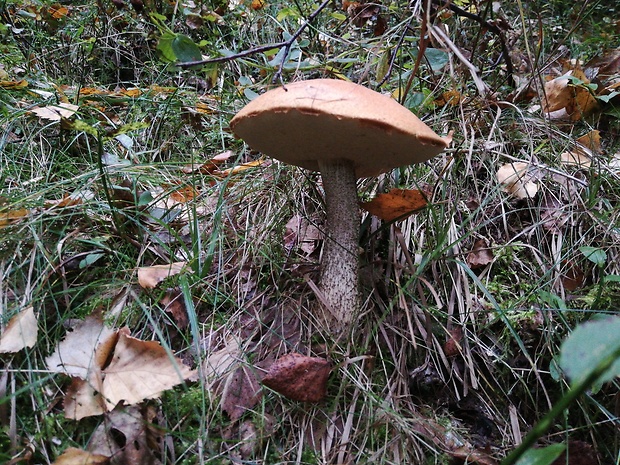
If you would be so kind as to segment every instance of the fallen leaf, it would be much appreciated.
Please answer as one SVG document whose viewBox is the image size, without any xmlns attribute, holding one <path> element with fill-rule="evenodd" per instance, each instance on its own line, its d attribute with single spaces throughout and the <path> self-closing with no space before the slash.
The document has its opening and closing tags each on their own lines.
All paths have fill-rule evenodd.
<svg viewBox="0 0 620 465">
<path fill-rule="evenodd" d="M 504 190 L 519 199 L 524 199 L 533 197 L 538 192 L 538 185 L 533 181 L 535 173 L 531 173 L 531 165 L 524 162 L 515 162 L 501 166 L 497 172 L 496 177 Z"/>
<path fill-rule="evenodd" d="M 49 370 L 54 373 L 63 373 L 73 377 L 78 377 L 86 380 L 90 380 L 93 370 L 98 370 L 105 361 L 116 343 L 116 331 L 104 326 L 102 320 L 96 317 L 88 317 L 77 325 L 59 344 L 53 354 L 46 358 L 46 363 Z"/>
<path fill-rule="evenodd" d="M 264 385 L 290 399 L 302 402 L 319 402 L 325 398 L 327 391 L 327 383 L 331 369 L 330 362 L 323 358 L 306 356 L 296 353 L 290 353 L 281 357 L 272 364 L 262 381 Z"/>
<path fill-rule="evenodd" d="M 163 391 L 167 390 L 195 376 L 195 372 L 185 365 L 180 359 L 171 356 L 167 350 L 157 341 L 144 341 L 131 337 L 127 328 L 122 328 L 119 332 L 119 338 L 115 348 L 113 358 L 109 365 L 103 370 L 104 376 L 102 394 L 110 411 L 121 401 L 131 405 L 146 399 L 159 397 Z"/>
<path fill-rule="evenodd" d="M 448 337 L 443 347 L 445 355 L 448 357 L 453 357 L 461 353 L 461 344 L 463 337 L 463 331 L 461 327 L 456 327 L 449 331 L 448 332 Z"/>
<path fill-rule="evenodd" d="M 576 166 L 580 168 L 586 169 L 590 167 L 592 162 L 591 153 L 589 153 L 585 150 L 581 148 L 576 148 L 571 151 L 563 152 L 560 156 L 560 160 L 562 164 L 572 166 Z"/>
<path fill-rule="evenodd" d="M 31 210 L 25 209 L 20 209 L 12 210 L 4 209 L 0 211 L 0 228 L 3 228 L 7 226 L 15 223 L 27 217 Z"/>
<path fill-rule="evenodd" d="M 10 319 L 8 324 L 0 336 L 0 353 L 14 353 L 19 351 L 26 347 L 33 347 L 37 340 L 38 326 L 36 317 L 32 306 L 24 309 Z"/>
<path fill-rule="evenodd" d="M 306 219 L 300 215 L 294 215 L 287 223 L 285 227 L 284 243 L 286 250 L 291 250 L 295 247 L 299 247 L 305 254 L 310 255 L 315 251 L 322 236 L 320 230 Z"/>
<path fill-rule="evenodd" d="M 381 219 L 390 222 L 399 219 L 403 219 L 413 213 L 425 207 L 427 204 L 426 194 L 420 190 L 400 189 L 393 189 L 389 192 L 384 194 L 379 194 L 371 201 L 362 203 L 361 207 Z"/>
<path fill-rule="evenodd" d="M 61 121 L 62 118 L 70 118 L 79 110 L 79 106 L 67 103 L 60 103 L 57 105 L 52 105 L 41 107 L 33 107 L 30 111 L 42 119 L 53 121 Z"/>
<path fill-rule="evenodd" d="M 24 88 L 28 86 L 28 81 L 24 80 L 16 81 L 9 81 L 3 80 L 5 81 L 0 81 L 0 88 L 9 89 L 19 89 Z"/>
<path fill-rule="evenodd" d="M 587 86 L 590 82 L 581 69 L 575 68 L 567 73 L 545 83 L 545 97 L 543 101 L 542 109 L 550 119 L 567 119 L 571 121 L 578 121 L 583 117 L 592 114 L 598 106 L 596 99 L 591 93 Z M 571 81 L 571 77 L 583 83 L 583 85 L 574 85 Z"/>
<path fill-rule="evenodd" d="M 94 370 L 89 381 L 76 377 L 72 378 L 71 384 L 67 389 L 63 402 L 64 409 L 66 418 L 77 420 L 88 417 L 100 415 L 106 412 L 106 407 L 105 402 L 101 394 L 98 390 L 102 388 L 101 370 Z M 96 372 L 98 377 L 94 376 Z"/>
<path fill-rule="evenodd" d="M 599 130 L 592 130 L 577 139 L 577 143 L 585 147 L 591 151 L 595 153 L 601 153 L 601 138 Z"/>
<path fill-rule="evenodd" d="M 220 171 L 214 171 L 213 174 L 224 177 L 226 177 L 240 173 L 249 169 L 257 167 L 262 165 L 266 161 L 263 159 L 257 160 L 241 164 L 226 170 Z"/>
<path fill-rule="evenodd" d="M 151 422 L 137 407 L 127 407 L 120 410 L 116 410 L 105 415 L 105 419 L 92 434 L 87 448 L 92 453 L 100 455 L 113 457 L 113 464 L 142 465 L 156 465 L 161 463 L 155 456 L 155 452 L 151 446 L 154 428 L 150 428 Z"/>
<path fill-rule="evenodd" d="M 206 174 L 210 174 L 217 170 L 219 165 L 220 165 L 229 159 L 234 153 L 233 151 L 229 150 L 216 155 L 207 161 L 203 163 L 195 163 L 186 165 L 180 169 L 186 174 L 197 173 Z"/>
<path fill-rule="evenodd" d="M 69 447 L 54 461 L 52 465 L 106 465 L 110 463 L 110 457 L 105 455 L 97 454 L 83 450 L 71 447 Z"/>
<path fill-rule="evenodd" d="M 257 378 L 254 369 L 244 365 L 241 365 L 229 375 L 225 381 L 220 404 L 223 411 L 227 413 L 231 421 L 235 421 L 242 417 L 242 415 L 253 408 L 259 401 L 261 397 L 261 389 Z"/>
<path fill-rule="evenodd" d="M 55 373 L 64 373 L 74 378 L 65 398 L 65 415 L 69 418 L 79 419 L 112 410 L 119 402 L 124 401 L 128 404 L 135 404 L 145 399 L 157 397 L 163 392 L 195 376 L 195 371 L 191 370 L 156 341 L 144 341 L 131 337 L 127 328 L 115 331 L 103 325 L 102 320 L 91 316 L 78 325 L 58 346 L 55 352 L 45 360 L 49 370 Z"/>
<path fill-rule="evenodd" d="M 164 306 L 164 310 L 172 315 L 172 317 L 179 329 L 183 329 L 187 328 L 189 321 L 185 304 L 182 293 L 177 289 L 167 291 L 161 301 Z"/>
<path fill-rule="evenodd" d="M 188 262 L 175 262 L 167 265 L 157 265 L 146 267 L 140 267 L 138 270 L 138 281 L 141 287 L 148 289 L 153 289 L 161 282 L 169 277 L 180 273 Z"/>
<path fill-rule="evenodd" d="M 484 239 L 478 239 L 474 244 L 472 251 L 467 255 L 466 260 L 471 269 L 478 269 L 483 267 L 493 262 L 494 258 L 493 252 L 489 247 L 488 242 Z"/>
<path fill-rule="evenodd" d="M 563 287 L 567 290 L 571 292 L 576 290 L 584 285 L 585 281 L 585 275 L 583 271 L 576 263 L 572 262 L 566 262 L 562 273 L 561 280 Z"/>
</svg>

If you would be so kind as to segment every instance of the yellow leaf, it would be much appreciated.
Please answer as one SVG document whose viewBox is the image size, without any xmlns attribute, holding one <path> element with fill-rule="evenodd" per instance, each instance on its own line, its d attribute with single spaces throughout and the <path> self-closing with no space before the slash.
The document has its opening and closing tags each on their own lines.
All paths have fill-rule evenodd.
<svg viewBox="0 0 620 465">
<path fill-rule="evenodd" d="M 143 288 L 150 289 L 155 288 L 160 282 L 173 275 L 180 273 L 187 263 L 188 262 L 177 262 L 166 265 L 158 265 L 147 267 L 140 267 L 138 270 L 138 282 Z"/>
<path fill-rule="evenodd" d="M 35 318 L 33 307 L 30 306 L 21 311 L 11 319 L 6 327 L 0 336 L 0 353 L 14 353 L 19 351 L 26 347 L 33 347 L 37 340 L 38 326 L 36 316 Z"/>
<path fill-rule="evenodd" d="M 6 89 L 19 89 L 24 88 L 28 86 L 28 82 L 25 80 L 21 80 L 19 81 L 0 81 L 0 87 Z"/>
<path fill-rule="evenodd" d="M 421 190 L 393 189 L 389 192 L 384 194 L 379 194 L 369 202 L 362 203 L 361 207 L 383 220 L 390 222 L 398 219 L 402 219 L 423 208 L 427 205 L 426 195 Z"/>
<path fill-rule="evenodd" d="M 106 465 L 110 463 L 110 458 L 106 456 L 98 454 L 94 454 L 80 449 L 69 447 L 54 461 L 52 465 Z"/>
<path fill-rule="evenodd" d="M 0 228 L 5 227 L 27 217 L 30 211 L 26 209 L 18 209 L 16 210 L 0 210 Z"/>
<path fill-rule="evenodd" d="M 234 175 L 249 169 L 260 166 L 264 163 L 264 159 L 260 159 L 254 161 L 241 164 L 229 169 L 222 171 L 216 171 L 212 173 L 220 176 L 226 177 L 230 175 Z"/>
</svg>

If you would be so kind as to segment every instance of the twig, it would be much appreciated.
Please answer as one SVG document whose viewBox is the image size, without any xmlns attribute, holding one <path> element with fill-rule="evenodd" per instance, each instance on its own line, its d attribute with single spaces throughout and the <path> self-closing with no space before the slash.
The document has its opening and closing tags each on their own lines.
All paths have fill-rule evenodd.
<svg viewBox="0 0 620 465">
<path fill-rule="evenodd" d="M 471 13 L 459 7 L 452 2 L 446 7 L 458 15 L 476 21 L 483 27 L 495 34 L 498 38 L 501 46 L 503 59 L 506 64 L 506 69 L 509 85 L 514 88 L 515 87 L 514 74 L 514 70 L 507 45 L 501 30 L 497 25 L 492 22 L 487 21 L 478 15 Z"/>
<path fill-rule="evenodd" d="M 230 61 L 263 52 L 269 50 L 278 48 L 283 48 L 285 52 L 282 56 L 282 59 L 274 76 L 272 82 L 281 79 L 284 65 L 293 44 L 307 27 L 332 0 L 324 0 L 317 8 L 295 32 L 287 40 L 271 44 L 263 45 L 230 55 L 210 59 L 178 63 L 175 65 L 181 68 L 187 68 L 199 65 L 224 62 Z"/>
</svg>

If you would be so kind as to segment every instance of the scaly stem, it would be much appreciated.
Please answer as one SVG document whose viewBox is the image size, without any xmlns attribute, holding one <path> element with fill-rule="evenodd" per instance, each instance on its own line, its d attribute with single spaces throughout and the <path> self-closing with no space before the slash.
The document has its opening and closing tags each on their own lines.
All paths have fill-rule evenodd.
<svg viewBox="0 0 620 465">
<path fill-rule="evenodd" d="M 319 162 L 325 195 L 327 218 L 326 234 L 321 261 L 320 287 L 329 310 L 335 318 L 340 330 L 346 329 L 358 312 L 360 304 L 359 300 L 358 279 L 359 256 L 358 249 L 360 224 L 355 172 L 353 163 L 347 160 L 336 160 L 338 161 Z"/>
</svg>

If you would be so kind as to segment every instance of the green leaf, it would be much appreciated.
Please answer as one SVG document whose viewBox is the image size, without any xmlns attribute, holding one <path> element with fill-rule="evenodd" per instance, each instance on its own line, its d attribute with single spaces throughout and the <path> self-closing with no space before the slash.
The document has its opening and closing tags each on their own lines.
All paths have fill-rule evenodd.
<svg viewBox="0 0 620 465">
<path fill-rule="evenodd" d="M 338 12 L 333 12 L 329 15 L 336 19 L 340 21 L 344 21 L 348 18 L 347 17 L 345 14 Z"/>
<path fill-rule="evenodd" d="M 101 252 L 97 252 L 95 253 L 91 253 L 89 254 L 83 259 L 79 262 L 79 269 L 83 269 L 91 265 L 105 255 L 105 253 Z"/>
<path fill-rule="evenodd" d="M 524 453 L 516 463 L 516 465 L 550 465 L 565 449 L 565 444 L 553 444 L 543 448 L 531 449 Z"/>
<path fill-rule="evenodd" d="M 578 384 L 586 378 L 602 363 L 615 356 L 616 360 L 611 365 L 596 381 L 595 385 L 600 385 L 620 375 L 620 325 L 620 316 L 589 321 L 577 327 L 562 345 L 560 357 L 560 366 L 570 379 L 573 386 Z"/>
<path fill-rule="evenodd" d="M 444 51 L 439 49 L 433 48 L 429 48 L 424 52 L 424 57 L 427 59 L 432 71 L 438 71 L 448 64 L 449 60 L 449 55 Z"/>
<path fill-rule="evenodd" d="M 162 34 L 156 48 L 161 54 L 164 61 L 173 62 L 184 62 L 197 61 L 202 59 L 202 55 L 198 46 L 188 36 L 181 34 L 177 34 L 169 32 L 166 32 Z"/>
<path fill-rule="evenodd" d="M 202 59 L 202 55 L 198 46 L 194 43 L 192 39 L 185 35 L 181 34 L 177 34 L 175 38 L 172 40 L 171 47 L 174 54 L 179 62 L 183 62 L 198 61 Z"/>
<path fill-rule="evenodd" d="M 601 248 L 587 246 L 579 247 L 580 252 L 589 260 L 595 264 L 600 267 L 604 266 L 607 260 L 607 256 L 604 250 L 600 249 Z"/>
<path fill-rule="evenodd" d="M 140 194 L 140 195 L 138 199 L 138 206 L 144 206 L 148 205 L 154 200 L 152 195 L 149 191 L 145 191 Z"/>
</svg>

